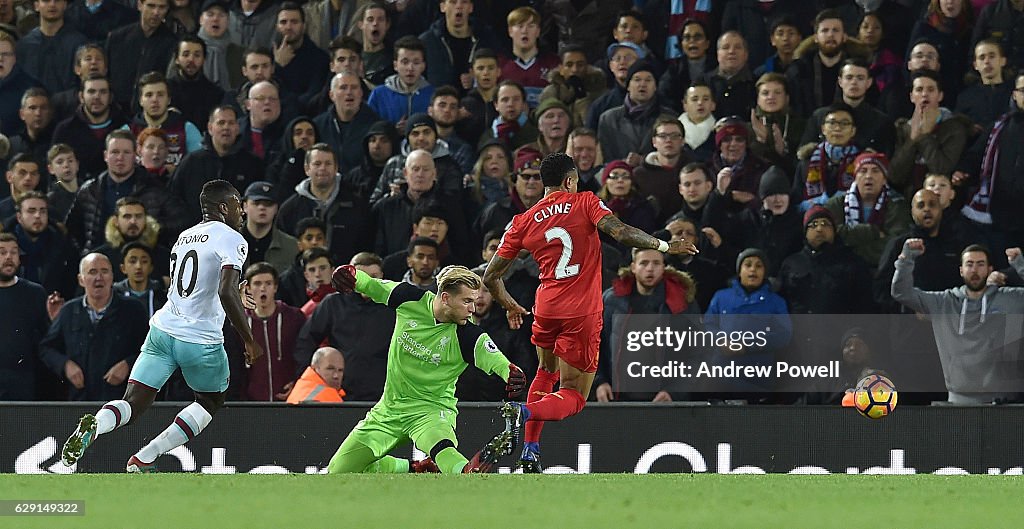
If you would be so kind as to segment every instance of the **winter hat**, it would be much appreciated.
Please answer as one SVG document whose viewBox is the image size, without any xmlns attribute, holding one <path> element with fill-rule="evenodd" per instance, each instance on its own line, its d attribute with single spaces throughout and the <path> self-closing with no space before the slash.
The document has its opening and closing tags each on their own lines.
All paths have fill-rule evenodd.
<svg viewBox="0 0 1024 529">
<path fill-rule="evenodd" d="M 750 257 L 758 257 L 767 269 L 768 263 L 766 255 L 761 249 L 751 247 L 744 250 L 738 255 L 736 262 L 736 273 L 739 274 L 743 261 Z"/>
<path fill-rule="evenodd" d="M 889 176 L 889 161 L 884 153 L 876 152 L 864 152 L 855 158 L 854 162 L 855 168 L 855 172 L 860 170 L 861 166 L 865 164 L 873 164 L 879 167 L 879 168 L 887 179 Z"/>
<path fill-rule="evenodd" d="M 623 47 L 631 49 L 637 54 L 639 60 L 644 59 L 646 55 L 646 52 L 643 48 L 636 44 L 631 42 L 614 42 L 607 47 L 607 58 L 610 62 L 614 53 L 618 48 Z"/>
<path fill-rule="evenodd" d="M 626 81 L 627 86 L 635 74 L 644 71 L 649 72 L 655 79 L 657 82 L 657 75 L 651 62 L 644 60 L 637 60 L 629 69 L 627 74 Z"/>
<path fill-rule="evenodd" d="M 732 121 L 724 124 L 718 128 L 715 134 L 715 142 L 716 148 L 720 148 L 721 144 L 727 137 L 734 136 L 741 136 L 748 139 L 748 130 L 744 123 L 740 121 Z"/>
<path fill-rule="evenodd" d="M 601 181 L 603 182 L 607 181 L 608 177 L 614 169 L 623 169 L 629 172 L 632 178 L 633 171 L 633 167 L 624 161 L 622 160 L 614 160 L 604 166 L 601 175 Z"/>
<path fill-rule="evenodd" d="M 542 156 L 540 152 L 534 149 L 528 148 L 521 148 L 516 153 L 514 170 L 517 174 L 523 170 L 530 169 L 540 170 Z"/>
<path fill-rule="evenodd" d="M 568 106 L 558 99 L 554 97 L 550 97 L 540 101 L 533 114 L 535 121 L 539 121 L 542 115 L 549 110 L 556 108 L 563 110 L 567 116 L 572 116 L 572 113 Z"/>
<path fill-rule="evenodd" d="M 759 195 L 761 199 L 771 195 L 788 194 L 790 190 L 789 176 L 781 168 L 773 165 L 762 175 L 759 186 Z"/>
<path fill-rule="evenodd" d="M 803 223 L 805 232 L 807 229 L 808 225 L 816 219 L 821 218 L 827 219 L 834 229 L 835 226 L 835 221 L 828 209 L 820 205 L 814 205 L 805 213 Z"/>
<path fill-rule="evenodd" d="M 427 113 L 416 113 L 408 118 L 405 130 L 405 135 L 408 136 L 416 127 L 425 125 L 430 127 L 436 134 L 437 128 L 434 120 Z"/>
</svg>

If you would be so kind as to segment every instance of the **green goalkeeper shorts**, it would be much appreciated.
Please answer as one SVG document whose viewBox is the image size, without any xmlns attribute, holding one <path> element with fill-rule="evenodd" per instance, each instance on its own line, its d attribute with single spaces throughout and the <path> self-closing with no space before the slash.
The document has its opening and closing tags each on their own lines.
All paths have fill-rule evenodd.
<svg viewBox="0 0 1024 529">
<path fill-rule="evenodd" d="M 366 417 L 357 424 L 346 440 L 354 440 L 370 448 L 376 458 L 380 458 L 387 454 L 399 444 L 411 439 L 417 449 L 427 453 L 442 440 L 448 440 L 458 447 L 455 430 L 457 413 L 449 409 L 433 408 L 423 408 L 419 410 L 408 410 L 398 413 L 379 407 L 374 407 L 367 413 Z"/>
</svg>

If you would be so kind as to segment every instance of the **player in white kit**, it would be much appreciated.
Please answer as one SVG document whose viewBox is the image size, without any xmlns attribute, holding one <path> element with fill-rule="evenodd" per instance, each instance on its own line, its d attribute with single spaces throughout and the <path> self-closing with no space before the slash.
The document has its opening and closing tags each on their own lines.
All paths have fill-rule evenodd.
<svg viewBox="0 0 1024 529">
<path fill-rule="evenodd" d="M 211 421 L 213 414 L 223 405 L 229 380 L 229 369 L 222 330 L 225 314 L 242 337 L 248 365 L 263 353 L 254 340 L 243 307 L 256 308 L 243 283 L 238 281 L 249 249 L 240 231 L 243 220 L 239 194 L 231 184 L 223 180 L 215 180 L 205 184 L 199 197 L 203 211 L 203 221 L 181 233 L 172 248 L 170 267 L 171 282 L 167 302 L 150 320 L 150 330 L 132 369 L 124 398 L 106 403 L 95 415 L 87 414 L 81 418 L 77 428 L 64 445 L 61 458 L 67 467 L 75 464 L 95 438 L 126 424 L 144 413 L 153 402 L 158 392 L 176 368 L 180 367 L 185 380 L 195 392 L 196 400 L 179 412 L 171 425 L 128 460 L 126 471 L 131 472 L 154 472 L 156 458 L 196 437 Z"/>
</svg>

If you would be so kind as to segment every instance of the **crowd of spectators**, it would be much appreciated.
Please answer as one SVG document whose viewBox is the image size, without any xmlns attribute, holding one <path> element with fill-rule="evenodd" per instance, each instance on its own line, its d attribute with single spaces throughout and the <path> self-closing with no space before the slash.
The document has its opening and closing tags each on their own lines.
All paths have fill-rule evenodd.
<svg viewBox="0 0 1024 529">
<path fill-rule="evenodd" d="M 837 340 L 816 342 L 794 327 L 791 335 L 844 360 L 844 379 L 871 367 L 898 374 L 904 369 L 937 381 L 918 398 L 968 402 L 1017 399 L 989 380 L 1007 358 L 973 358 L 968 369 L 957 353 L 985 340 L 989 295 L 1005 313 L 1024 313 L 1016 291 L 1024 231 L 1024 40 L 1023 0 L 90 0 L 0 0 L 0 168 L 8 185 L 0 187 L 0 333 L 9 341 L 0 354 L 0 400 L 107 400 L 120 396 L 151 316 L 166 301 L 172 247 L 180 231 L 201 220 L 197 192 L 211 179 L 227 179 L 243 197 L 250 256 L 245 273 L 258 303 L 249 320 L 267 355 L 245 368 L 236 335 L 226 326 L 227 349 L 232 360 L 231 399 L 261 401 L 376 400 L 381 393 L 394 314 L 356 294 L 334 294 L 329 279 L 333 266 L 349 263 L 374 276 L 436 289 L 435 272 L 448 263 L 483 268 L 511 218 L 542 200 L 539 161 L 550 152 L 568 152 L 578 164 L 581 190 L 594 192 L 624 221 L 667 239 L 680 236 L 696 241 L 701 254 L 684 260 L 604 242 L 605 334 L 594 399 L 665 401 L 691 397 L 668 389 L 640 395 L 616 390 L 616 314 L 701 314 L 708 325 L 723 326 L 726 314 L 770 314 L 789 325 L 789 315 L 958 313 L 910 328 L 895 323 L 837 328 Z M 502 310 L 484 289 L 477 300 L 476 320 L 529 376 L 536 364 L 527 326 L 509 331 Z M 539 281 L 536 263 L 524 256 L 504 279 L 519 304 L 530 307 Z M 500 399 L 500 384 L 469 369 L 458 382 L 460 399 Z M 842 388 L 823 388 L 811 397 L 751 399 L 765 401 L 839 402 Z M 191 399 L 183 379 L 171 378 L 163 398 Z M 963 304 L 935 301 L 923 294 L 945 291 Z M 917 365 L 900 358 L 904 348 L 918 350 Z"/>
</svg>

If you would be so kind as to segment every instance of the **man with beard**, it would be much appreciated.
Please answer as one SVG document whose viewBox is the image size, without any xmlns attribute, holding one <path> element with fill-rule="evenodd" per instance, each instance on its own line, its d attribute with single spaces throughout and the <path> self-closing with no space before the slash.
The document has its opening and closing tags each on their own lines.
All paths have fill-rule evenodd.
<svg viewBox="0 0 1024 529">
<path fill-rule="evenodd" d="M 1019 369 L 1020 328 L 1012 329 L 1012 319 L 1003 315 L 1020 314 L 1024 307 L 1024 289 L 987 285 L 987 279 L 993 270 L 991 256 L 984 246 L 972 244 L 961 251 L 959 271 L 964 282 L 962 286 L 941 291 L 925 291 L 915 287 L 913 278 L 916 259 L 928 250 L 923 239 L 907 239 L 895 264 L 895 273 L 890 291 L 894 299 L 913 311 L 930 315 L 950 403 L 962 405 L 971 405 L 1017 399 L 1021 386 L 1022 375 Z M 1024 258 L 1019 247 L 1006 249 L 1006 258 L 1018 274 L 1024 275 Z"/>
<path fill-rule="evenodd" d="M 196 35 L 186 34 L 180 38 L 174 60 L 174 64 L 171 68 L 167 80 L 171 104 L 180 111 L 189 123 L 201 123 L 207 118 L 210 112 L 224 98 L 224 91 L 207 77 L 204 72 L 205 63 L 207 58 L 207 44 Z"/>
<path fill-rule="evenodd" d="M 115 214 L 110 217 L 105 228 L 105 243 L 90 251 L 108 256 L 111 263 L 115 281 L 125 280 L 126 274 L 122 269 L 123 248 L 129 243 L 138 242 L 148 247 L 153 255 L 154 271 L 152 279 L 162 279 L 169 276 L 170 249 L 158 243 L 160 225 L 155 219 L 147 214 L 145 204 L 136 197 L 129 196 L 118 199 L 115 208 Z"/>
<path fill-rule="evenodd" d="M 797 59 L 787 68 L 786 75 L 794 92 L 792 102 L 795 111 L 800 115 L 808 115 L 815 109 L 831 105 L 836 92 L 835 88 L 842 63 L 846 59 L 852 57 L 867 59 L 867 53 L 863 46 L 847 39 L 841 14 L 837 11 L 826 8 L 815 17 L 815 31 L 813 42 L 805 42 L 796 51 Z"/>
<path fill-rule="evenodd" d="M 0 233 L 0 312 L 8 316 L 0 320 L 0 332 L 5 338 L 5 345 L 0 352 L 0 400 L 11 401 L 15 400 L 28 401 L 37 399 L 36 377 L 39 342 L 46 333 L 49 323 L 45 290 L 38 284 L 18 277 L 20 265 L 20 255 L 17 237 L 9 233 Z"/>
<path fill-rule="evenodd" d="M 274 185 L 267 182 L 255 182 L 246 189 L 243 199 L 243 210 L 246 215 L 246 221 L 241 232 L 249 245 L 250 251 L 249 260 L 254 263 L 267 262 L 277 271 L 274 278 L 276 293 L 277 274 L 283 273 L 293 262 L 298 252 L 296 239 L 273 226 L 278 212 L 278 203 Z"/>
<path fill-rule="evenodd" d="M 406 260 L 407 269 L 401 277 L 401 281 L 431 292 L 436 292 L 437 288 L 436 275 L 440 261 L 438 254 L 438 244 L 435 240 L 428 237 L 415 237 L 409 242 Z"/>
<path fill-rule="evenodd" d="M 281 6 L 276 16 L 276 32 L 274 36 L 274 60 L 277 74 L 285 91 L 296 94 L 299 100 L 300 108 L 304 108 L 312 98 L 316 96 L 327 80 L 329 61 L 328 54 L 306 35 L 306 13 L 298 3 L 286 1 Z"/>
<path fill-rule="evenodd" d="M 36 0 L 34 4 L 39 16 L 39 25 L 19 40 L 16 49 L 18 61 L 29 75 L 37 79 L 50 94 L 75 87 L 74 72 L 67 67 L 73 63 L 75 52 L 79 46 L 86 43 L 86 36 L 71 26 L 65 16 L 65 11 L 68 6 L 67 0 Z"/>
<path fill-rule="evenodd" d="M 84 82 L 89 76 L 107 76 L 107 61 L 102 47 L 98 44 L 91 42 L 78 47 L 76 51 L 73 66 L 73 70 L 76 77 L 76 81 L 74 86 L 63 91 L 50 95 L 50 102 L 54 123 L 59 123 L 73 115 L 80 104 L 79 93 Z"/>
<path fill-rule="evenodd" d="M 838 83 L 842 96 L 842 102 L 849 106 L 850 114 L 856 127 L 852 143 L 864 149 L 870 149 L 891 155 L 893 149 L 894 135 L 893 119 L 867 101 L 866 96 L 874 81 L 869 63 L 859 59 L 846 59 L 841 67 Z M 819 143 L 824 137 L 823 126 L 827 116 L 836 107 L 834 106 L 816 109 L 809 119 L 799 142 L 801 146 Z"/>
<path fill-rule="evenodd" d="M 77 260 L 77 252 L 72 242 L 59 230 L 49 223 L 48 208 L 45 195 L 36 191 L 30 191 L 20 197 L 17 203 L 16 225 L 13 230 L 21 252 L 21 277 L 42 285 L 49 292 L 57 292 L 62 299 L 71 298 L 75 293 L 74 270 Z"/>
<path fill-rule="evenodd" d="M 110 81 L 100 74 L 89 74 L 78 93 L 79 106 L 73 115 L 57 125 L 53 137 L 53 143 L 65 143 L 73 149 L 79 159 L 81 176 L 83 182 L 96 177 L 107 168 L 104 159 L 105 140 L 108 134 L 122 127 L 125 122 L 120 113 L 112 110 L 112 95 Z"/>
</svg>

